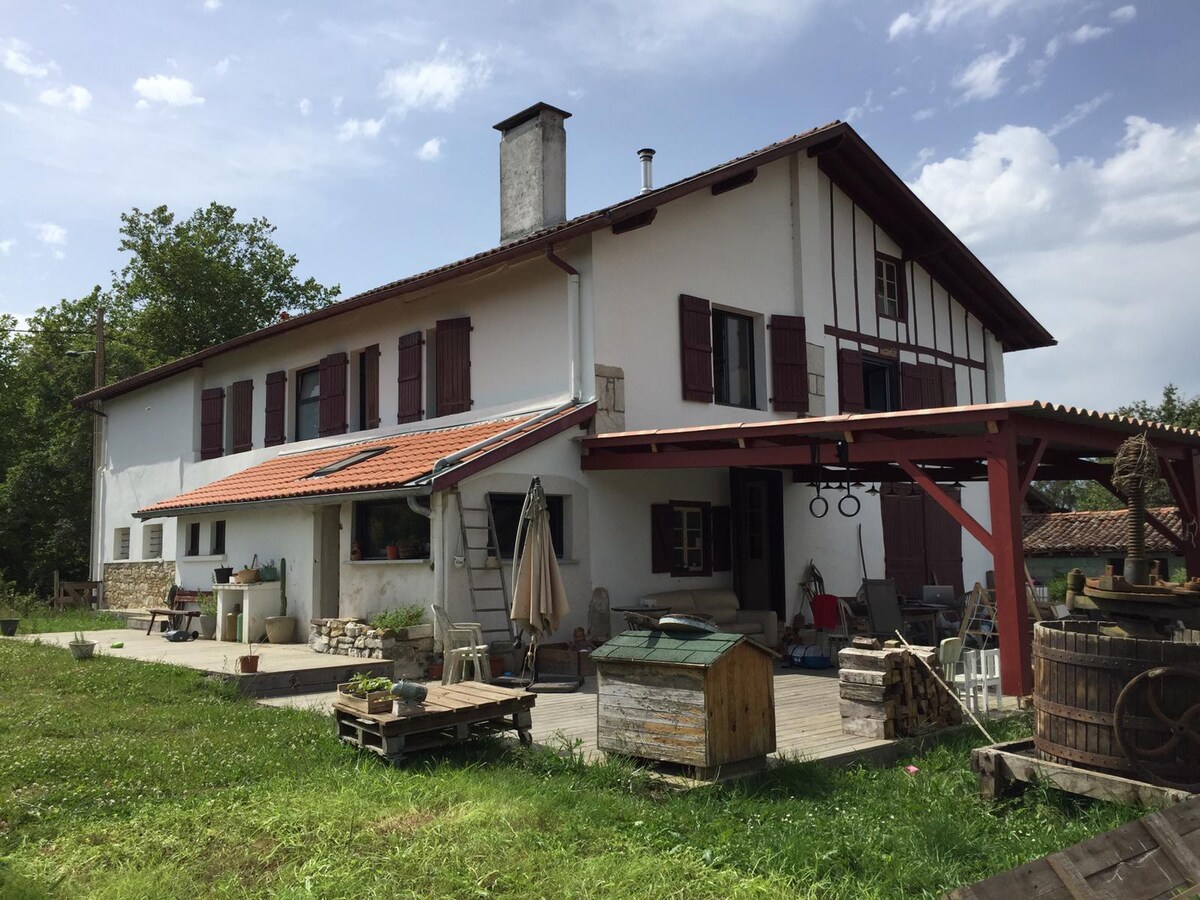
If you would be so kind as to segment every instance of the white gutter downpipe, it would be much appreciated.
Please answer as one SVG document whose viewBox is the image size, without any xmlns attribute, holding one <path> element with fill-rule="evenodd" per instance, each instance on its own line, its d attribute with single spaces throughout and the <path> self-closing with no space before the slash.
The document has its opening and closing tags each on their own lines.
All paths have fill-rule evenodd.
<svg viewBox="0 0 1200 900">
<path fill-rule="evenodd" d="M 569 384 L 572 400 L 578 402 L 583 395 L 582 381 L 580 367 L 580 274 L 577 269 L 555 254 L 552 246 L 547 248 L 546 259 L 568 275 L 567 288 L 568 358 Z"/>
</svg>

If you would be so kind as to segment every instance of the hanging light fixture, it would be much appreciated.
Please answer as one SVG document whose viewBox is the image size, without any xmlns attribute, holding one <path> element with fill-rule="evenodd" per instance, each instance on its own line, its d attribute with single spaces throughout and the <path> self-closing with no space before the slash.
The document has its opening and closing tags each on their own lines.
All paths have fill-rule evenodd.
<svg viewBox="0 0 1200 900">
<path fill-rule="evenodd" d="M 864 485 L 864 483 L 860 481 L 856 481 L 851 484 L 851 487 L 856 488 L 862 488 Z"/>
<path fill-rule="evenodd" d="M 873 484 L 866 492 L 867 494 L 872 495 L 878 495 L 880 492 L 877 486 Z"/>
<path fill-rule="evenodd" d="M 964 488 L 964 484 L 957 480 L 949 486 L 952 488 L 959 489 Z"/>
</svg>

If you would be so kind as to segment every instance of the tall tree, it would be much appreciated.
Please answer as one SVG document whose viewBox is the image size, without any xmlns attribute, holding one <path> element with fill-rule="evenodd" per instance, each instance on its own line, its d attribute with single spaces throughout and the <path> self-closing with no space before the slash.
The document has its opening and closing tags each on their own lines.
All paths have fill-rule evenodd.
<svg viewBox="0 0 1200 900">
<path fill-rule="evenodd" d="M 1187 399 L 1176 384 L 1168 384 L 1164 387 L 1161 400 L 1157 403 L 1143 400 L 1118 408 L 1115 414 L 1200 430 L 1200 394 Z M 1054 482 L 1039 482 L 1038 487 L 1056 503 L 1068 509 L 1084 511 L 1116 509 L 1122 506 L 1116 498 L 1102 486 L 1092 481 L 1058 481 Z M 1151 507 L 1174 506 L 1174 501 L 1166 484 L 1161 478 L 1146 484 L 1146 504 Z"/>
<path fill-rule="evenodd" d="M 279 320 L 283 313 L 310 311 L 334 301 L 339 289 L 295 277 L 296 257 L 283 251 L 272 239 L 275 228 L 265 218 L 237 221 L 235 209 L 214 203 L 179 222 L 165 206 L 146 212 L 135 209 L 121 217 L 120 248 L 132 254 L 107 291 L 96 288 L 80 299 L 66 299 L 37 311 L 18 332 L 13 317 L 0 317 L 0 512 L 0 578 L 12 579 L 23 589 L 48 589 L 55 568 L 66 578 L 86 578 L 92 479 L 91 448 L 93 413 L 72 408 L 70 400 L 94 386 L 91 359 L 97 310 L 103 305 L 106 316 L 106 382 L 114 381 Z"/>
<path fill-rule="evenodd" d="M 188 354 L 278 321 L 284 312 L 308 312 L 333 302 L 339 292 L 339 286 L 325 287 L 311 278 L 301 281 L 294 273 L 298 257 L 285 251 L 272 240 L 276 228 L 263 217 L 238 222 L 235 208 L 213 203 L 181 221 L 164 205 L 147 212 L 136 208 L 122 216 L 120 249 L 132 254 L 127 264 L 114 278 L 108 302 L 116 318 L 127 317 L 142 342 L 150 366 Z"/>
</svg>

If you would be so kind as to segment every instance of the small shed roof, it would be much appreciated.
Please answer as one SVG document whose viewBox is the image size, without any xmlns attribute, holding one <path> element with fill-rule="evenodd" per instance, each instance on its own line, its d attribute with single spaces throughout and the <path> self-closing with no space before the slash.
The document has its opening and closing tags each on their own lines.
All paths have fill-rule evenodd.
<svg viewBox="0 0 1200 900">
<path fill-rule="evenodd" d="M 1121 510 L 1079 511 L 1044 514 L 1027 514 L 1022 517 L 1025 553 L 1032 555 L 1102 555 L 1125 554 L 1127 545 L 1128 511 Z M 1145 529 L 1145 545 L 1147 550 L 1156 553 L 1177 553 L 1173 545 L 1160 533 L 1147 525 Z M 1183 525 L 1178 509 L 1172 506 L 1148 510 L 1174 530 L 1182 533 Z"/>
<path fill-rule="evenodd" d="M 697 632 L 693 633 L 640 630 L 628 631 L 614 637 L 591 653 L 592 661 L 619 661 L 698 666 L 710 666 L 741 642 L 746 642 L 768 655 L 772 655 L 770 650 L 742 634 Z"/>
</svg>

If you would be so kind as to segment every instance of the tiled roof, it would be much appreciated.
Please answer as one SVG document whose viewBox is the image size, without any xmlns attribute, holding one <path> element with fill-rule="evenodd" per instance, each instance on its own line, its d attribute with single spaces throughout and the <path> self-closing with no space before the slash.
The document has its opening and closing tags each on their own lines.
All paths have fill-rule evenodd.
<svg viewBox="0 0 1200 900">
<path fill-rule="evenodd" d="M 277 457 L 195 489 L 140 509 L 136 515 L 147 518 L 204 508 L 410 487 L 431 477 L 438 461 L 519 425 L 512 435 L 465 457 L 450 471 L 471 470 L 499 461 L 517 449 L 555 434 L 583 415 L 591 414 L 595 408 L 590 404 L 535 423 L 535 412 L 465 425 L 404 434 L 300 452 L 282 453 Z M 381 451 L 362 461 L 326 475 L 313 477 L 318 470 L 371 450 Z"/>
<path fill-rule="evenodd" d="M 591 659 L 601 661 L 621 661 L 700 666 L 709 666 L 743 640 L 748 640 L 745 635 L 726 633 L 691 633 L 652 631 L 628 631 L 614 637 L 591 653 Z M 769 655 L 770 651 L 753 641 L 748 642 Z"/>
<path fill-rule="evenodd" d="M 1029 554 L 1125 554 L 1126 548 L 1127 511 L 1123 510 L 1033 514 L 1022 516 L 1025 552 Z M 1155 553 L 1174 553 L 1174 548 L 1160 532 L 1148 525 L 1145 528 L 1146 549 Z M 1176 508 L 1169 507 L 1149 510 L 1176 533 L 1182 533 L 1181 516 Z"/>
</svg>

